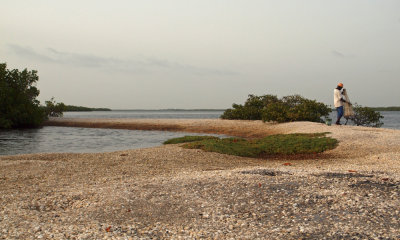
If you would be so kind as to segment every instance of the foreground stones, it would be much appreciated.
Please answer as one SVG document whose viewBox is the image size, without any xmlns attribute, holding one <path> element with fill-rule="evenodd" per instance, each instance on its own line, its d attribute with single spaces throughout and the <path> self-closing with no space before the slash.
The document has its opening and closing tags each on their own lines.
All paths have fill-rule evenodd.
<svg viewBox="0 0 400 240">
<path fill-rule="evenodd" d="M 283 168 L 273 175 L 274 169 L 258 168 L 253 170 L 225 172 L 221 171 L 203 172 L 175 177 L 160 177 L 140 180 L 126 179 L 122 181 L 111 180 L 104 183 L 100 182 L 97 188 L 83 185 L 78 191 L 67 186 L 52 190 L 34 186 L 30 192 L 12 193 L 2 197 L 1 222 L 1 236 L 5 239 L 30 239 L 34 238 L 51 239 L 91 239 L 114 238 L 118 239 L 141 238 L 149 239 L 160 238 L 226 238 L 263 239 L 298 238 L 313 239 L 379 239 L 397 239 L 400 235 L 399 209 L 400 183 L 389 175 L 381 173 L 370 174 L 337 172 L 299 172 Z"/>
</svg>

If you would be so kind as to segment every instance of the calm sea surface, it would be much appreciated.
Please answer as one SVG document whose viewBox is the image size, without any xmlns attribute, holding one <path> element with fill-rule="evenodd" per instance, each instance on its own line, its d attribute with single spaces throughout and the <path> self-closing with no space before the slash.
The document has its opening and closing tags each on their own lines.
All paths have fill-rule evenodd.
<svg viewBox="0 0 400 240">
<path fill-rule="evenodd" d="M 158 118 L 160 119 L 164 118 L 171 119 L 171 118 L 176 119 L 216 119 L 222 115 L 223 111 L 214 110 L 210 111 L 190 110 L 114 110 L 112 111 L 86 112 L 68 112 L 64 113 L 64 117 L 69 118 L 132 118 L 141 119 L 145 118 L 148 119 L 154 119 Z"/>
<path fill-rule="evenodd" d="M 385 124 L 380 128 L 399 129 L 400 129 L 400 111 L 381 111 L 380 113 L 384 118 L 380 120 Z M 333 120 L 334 123 L 336 120 L 336 111 L 334 111 L 331 113 L 331 117 Z M 342 118 L 341 120 L 342 124 L 346 121 Z M 352 123 L 350 120 L 347 124 L 352 125 Z"/>
<path fill-rule="evenodd" d="M 0 130 L 0 155 L 10 155 L 31 153 L 54 152 L 72 152 L 76 153 L 91 152 L 105 152 L 148 147 L 159 146 L 167 139 L 189 135 L 206 135 L 204 134 L 199 134 L 159 131 L 143 131 L 108 129 L 82 128 L 58 127 L 49 127 L 51 126 L 38 129 L 20 130 Z M 185 111 L 166 110 L 154 111 L 134 110 L 130 111 L 87 112 L 66 112 L 63 117 L 84 118 L 168 118 L 195 119 L 217 119 L 224 111 L 193 111 L 189 110 Z M 384 117 L 384 128 L 400 129 L 400 112 L 380 112 Z M 331 117 L 334 119 L 336 115 L 334 112 Z"/>
</svg>

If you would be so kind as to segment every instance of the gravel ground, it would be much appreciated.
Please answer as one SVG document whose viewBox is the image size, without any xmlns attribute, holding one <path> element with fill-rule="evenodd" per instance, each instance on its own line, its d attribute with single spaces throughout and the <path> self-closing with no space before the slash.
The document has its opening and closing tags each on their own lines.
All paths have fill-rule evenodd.
<svg viewBox="0 0 400 240">
<path fill-rule="evenodd" d="M 0 157 L 0 239 L 400 239 L 400 131 L 348 126 L 328 126 L 316 123 L 302 122 L 279 124 L 265 124 L 261 122 L 214 120 L 141 120 L 141 124 L 124 121 L 124 127 L 131 129 L 145 126 L 202 132 L 213 132 L 242 136 L 253 137 L 276 133 L 311 132 L 331 132 L 331 136 L 338 139 L 340 143 L 338 147 L 323 154 L 303 159 L 259 159 L 238 157 L 187 149 L 174 145 L 109 153 L 85 154 L 37 154 Z M 91 127 L 111 127 L 112 121 L 98 122 Z M 121 122 L 114 120 L 120 129 Z M 85 124 L 94 120 L 85 120 Z"/>
</svg>

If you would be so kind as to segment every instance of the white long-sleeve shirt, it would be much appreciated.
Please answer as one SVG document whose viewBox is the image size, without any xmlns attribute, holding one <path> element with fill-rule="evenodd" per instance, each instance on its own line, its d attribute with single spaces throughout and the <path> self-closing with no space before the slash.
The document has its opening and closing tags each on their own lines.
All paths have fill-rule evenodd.
<svg viewBox="0 0 400 240">
<path fill-rule="evenodd" d="M 339 90 L 335 88 L 334 91 L 334 105 L 335 107 L 339 107 L 344 105 L 342 101 L 340 100 L 344 97 L 343 96 L 340 90 Z"/>
</svg>

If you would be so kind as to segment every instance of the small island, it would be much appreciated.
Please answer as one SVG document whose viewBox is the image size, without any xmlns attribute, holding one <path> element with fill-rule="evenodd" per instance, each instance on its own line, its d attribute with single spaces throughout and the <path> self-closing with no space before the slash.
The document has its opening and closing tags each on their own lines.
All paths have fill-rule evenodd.
<svg viewBox="0 0 400 240">
<path fill-rule="evenodd" d="M 70 112 L 78 112 L 95 111 L 112 111 L 111 109 L 107 108 L 94 108 L 79 106 L 70 105 L 66 105 L 65 110 L 63 111 Z"/>
<path fill-rule="evenodd" d="M 391 106 L 387 107 L 373 107 L 371 108 L 375 111 L 400 111 L 400 106 Z"/>
</svg>

